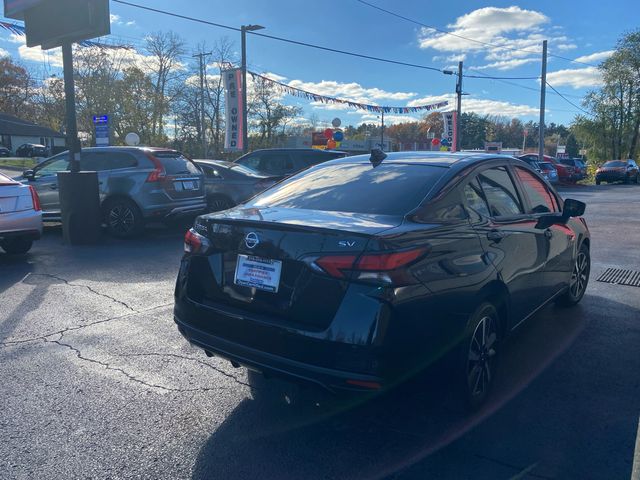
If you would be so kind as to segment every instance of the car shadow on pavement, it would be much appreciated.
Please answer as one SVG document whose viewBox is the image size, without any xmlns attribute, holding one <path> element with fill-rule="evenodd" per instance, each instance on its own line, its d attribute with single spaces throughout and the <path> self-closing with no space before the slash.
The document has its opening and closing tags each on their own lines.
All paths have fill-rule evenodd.
<svg viewBox="0 0 640 480">
<path fill-rule="evenodd" d="M 211 436 L 201 450 L 193 468 L 193 479 L 234 478 L 383 478 L 400 473 L 408 478 L 514 478 L 524 471 L 538 478 L 629 478 L 640 409 L 640 385 L 625 383 L 628 370 L 639 372 L 640 324 L 626 319 L 639 318 L 637 309 L 595 296 L 588 297 L 574 309 L 546 308 L 518 330 L 504 348 L 496 385 L 487 406 L 474 414 L 466 414 L 439 378 L 430 379 L 425 388 L 416 389 L 413 383 L 364 405 L 343 408 L 330 412 L 271 403 L 261 400 L 244 399 Z M 618 328 L 627 332 L 617 339 L 616 352 L 611 352 L 601 336 L 612 336 Z M 607 328 L 610 321 L 616 322 L 616 329 Z M 610 312 L 621 312 L 620 316 L 611 316 Z"/>
</svg>

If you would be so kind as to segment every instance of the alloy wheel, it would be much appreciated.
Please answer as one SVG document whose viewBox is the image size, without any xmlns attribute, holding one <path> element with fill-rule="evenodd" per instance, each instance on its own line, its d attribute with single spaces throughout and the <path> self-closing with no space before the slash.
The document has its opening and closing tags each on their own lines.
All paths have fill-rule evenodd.
<svg viewBox="0 0 640 480">
<path fill-rule="evenodd" d="M 586 253 L 584 251 L 580 251 L 575 262 L 570 282 L 570 292 L 573 298 L 580 298 L 583 294 L 586 288 L 589 274 L 589 260 Z"/>
<path fill-rule="evenodd" d="M 112 207 L 109 211 L 107 220 L 111 230 L 121 235 L 126 235 L 132 232 L 135 227 L 135 214 L 128 205 L 118 204 Z"/>
<path fill-rule="evenodd" d="M 467 381 L 469 394 L 473 398 L 481 398 L 485 396 L 493 378 L 494 359 L 496 354 L 497 328 L 495 319 L 490 316 L 484 316 L 477 325 L 471 339 L 467 360 Z"/>
</svg>

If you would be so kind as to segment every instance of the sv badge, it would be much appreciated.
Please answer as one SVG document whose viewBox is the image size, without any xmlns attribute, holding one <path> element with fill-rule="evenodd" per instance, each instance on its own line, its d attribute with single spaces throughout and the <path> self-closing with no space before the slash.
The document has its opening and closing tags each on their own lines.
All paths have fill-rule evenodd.
<svg viewBox="0 0 640 480">
<path fill-rule="evenodd" d="M 356 245 L 356 241 L 344 240 L 340 241 L 339 240 L 338 245 L 341 247 L 353 247 Z"/>
</svg>

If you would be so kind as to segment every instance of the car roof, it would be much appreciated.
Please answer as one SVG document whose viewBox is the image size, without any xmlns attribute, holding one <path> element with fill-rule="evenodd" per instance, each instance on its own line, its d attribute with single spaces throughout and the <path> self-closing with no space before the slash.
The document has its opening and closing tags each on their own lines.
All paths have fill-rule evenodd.
<svg viewBox="0 0 640 480">
<path fill-rule="evenodd" d="M 441 152 L 419 151 L 410 151 L 408 152 L 395 152 L 385 153 L 386 157 L 381 164 L 407 164 L 437 166 L 449 168 L 457 165 L 464 166 L 484 161 L 498 159 L 513 160 L 516 158 L 506 155 L 479 153 L 469 153 L 461 152 L 457 153 Z M 335 159 L 325 163 L 322 165 L 345 163 L 343 164 L 363 162 L 369 163 L 371 154 L 367 154 Z"/>
<path fill-rule="evenodd" d="M 248 153 L 265 152 L 310 152 L 325 153 L 329 153 L 346 154 L 346 152 L 338 150 L 331 150 L 308 148 L 268 148 L 266 149 L 260 149 L 254 150 Z"/>
</svg>

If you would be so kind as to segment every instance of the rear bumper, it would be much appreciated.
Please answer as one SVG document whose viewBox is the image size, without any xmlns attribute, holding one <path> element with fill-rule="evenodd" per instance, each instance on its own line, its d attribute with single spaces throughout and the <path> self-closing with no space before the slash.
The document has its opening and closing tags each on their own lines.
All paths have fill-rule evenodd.
<svg viewBox="0 0 640 480">
<path fill-rule="evenodd" d="M 612 173 L 609 172 L 605 173 L 600 173 L 595 176 L 596 180 L 601 181 L 609 182 L 622 181 L 632 178 L 625 173 Z"/>
<path fill-rule="evenodd" d="M 206 211 L 207 207 L 206 201 L 204 196 L 193 199 L 175 201 L 165 204 L 147 205 L 142 208 L 144 218 L 155 218 L 157 219 L 172 218 L 191 215 L 196 215 Z"/>
<path fill-rule="evenodd" d="M 275 377 L 299 383 L 316 385 L 333 393 L 351 391 L 371 392 L 379 389 L 373 386 L 383 384 L 382 379 L 376 376 L 361 374 L 326 368 L 311 364 L 297 361 L 277 355 L 251 348 L 213 335 L 180 320 L 177 315 L 173 316 L 181 334 L 192 344 L 206 351 L 253 370 L 259 371 L 268 377 Z M 369 385 L 373 388 L 367 388 L 361 385 Z"/>
<path fill-rule="evenodd" d="M 27 211 L 6 213 L 0 214 L 0 238 L 17 237 L 25 237 L 34 240 L 40 238 L 43 229 L 42 220 L 42 212 L 30 210 L 25 210 Z"/>
</svg>

